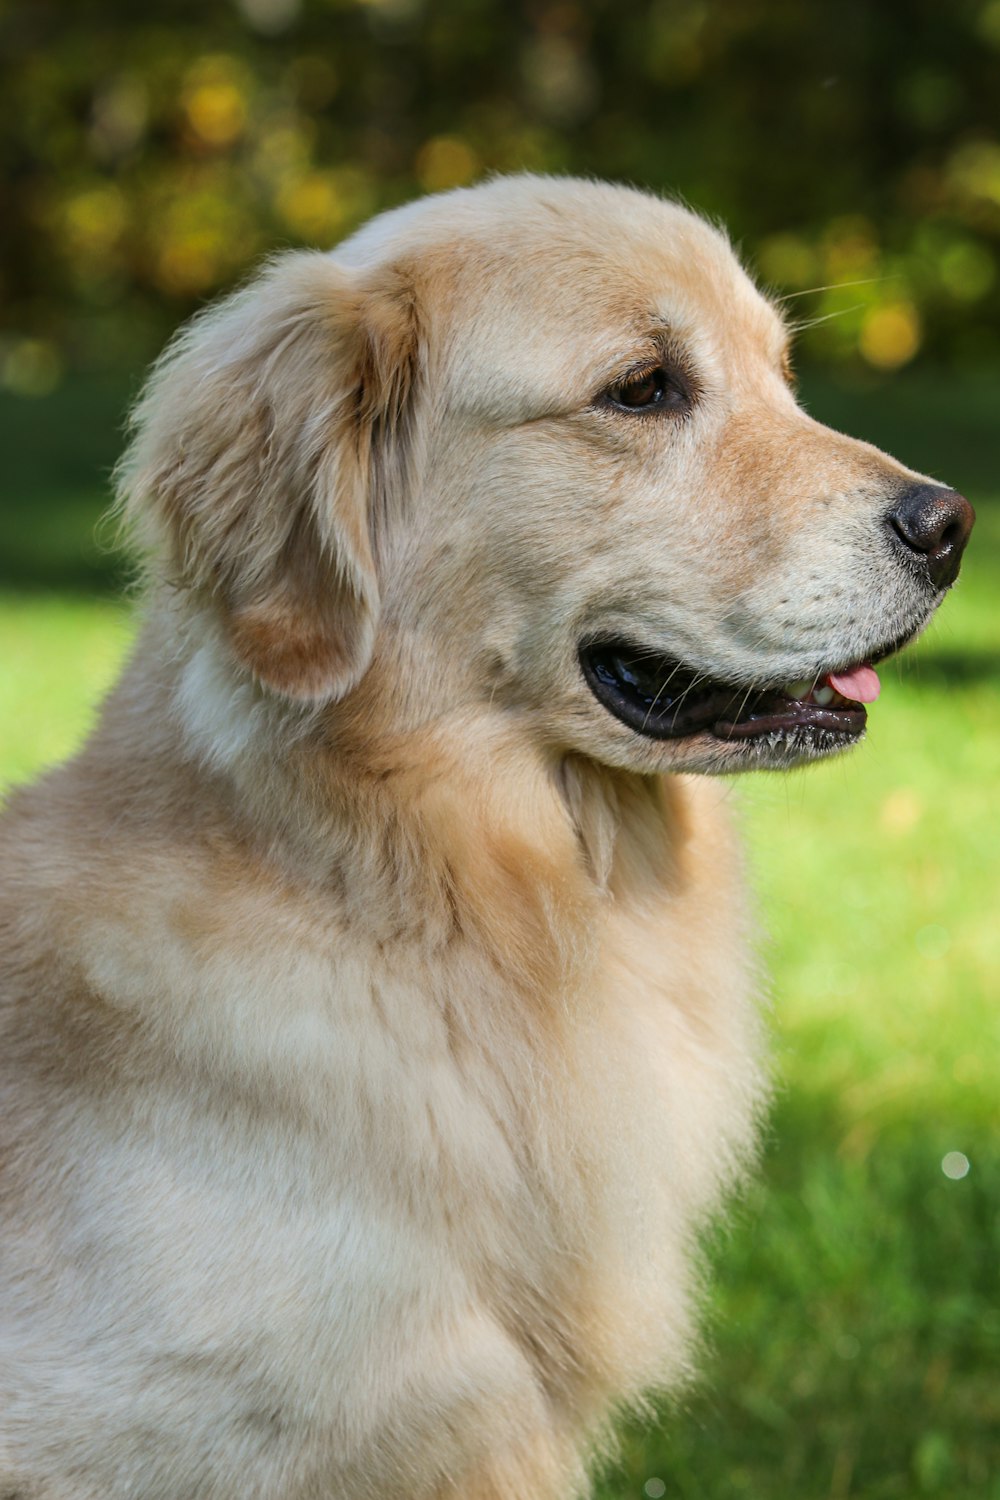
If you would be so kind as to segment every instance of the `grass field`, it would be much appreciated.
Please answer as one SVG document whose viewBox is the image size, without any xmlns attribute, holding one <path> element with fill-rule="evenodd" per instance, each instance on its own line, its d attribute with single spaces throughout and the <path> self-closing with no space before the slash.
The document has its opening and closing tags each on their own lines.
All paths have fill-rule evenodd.
<svg viewBox="0 0 1000 1500">
<path fill-rule="evenodd" d="M 981 505 L 978 545 L 939 625 L 896 671 L 886 669 L 867 744 L 852 757 L 785 778 L 745 779 L 740 788 L 769 948 L 779 1089 L 764 1166 L 729 1231 L 715 1243 L 710 1352 L 698 1390 L 666 1414 L 660 1437 L 631 1437 L 601 1500 L 660 1494 L 702 1500 L 745 1494 L 753 1500 L 887 1500 L 913 1496 L 1000 1497 L 1000 987 L 1000 852 L 995 825 L 1000 776 L 997 630 L 992 605 L 1000 589 L 1000 514 Z"/>
<path fill-rule="evenodd" d="M 943 424 L 937 385 L 917 382 L 878 399 L 817 388 L 812 408 L 967 486 L 981 517 L 960 584 L 925 640 L 897 666 L 887 666 L 867 745 L 848 758 L 786 777 L 747 778 L 732 788 L 746 825 L 771 974 L 778 1095 L 760 1174 L 709 1248 L 713 1270 L 701 1380 L 652 1427 L 624 1430 L 620 1459 L 601 1481 L 600 1499 L 902 1500 L 931 1494 L 950 1500 L 1000 1500 L 1000 839 L 996 830 L 1000 784 L 1000 502 L 990 502 L 997 391 L 946 386 Z M 109 594 L 115 567 L 90 541 L 103 467 L 114 455 L 120 390 L 63 393 L 35 406 L 0 404 L 0 433 L 11 494 L 0 521 L 0 783 L 17 781 L 72 750 L 128 644 L 130 616 Z"/>
</svg>

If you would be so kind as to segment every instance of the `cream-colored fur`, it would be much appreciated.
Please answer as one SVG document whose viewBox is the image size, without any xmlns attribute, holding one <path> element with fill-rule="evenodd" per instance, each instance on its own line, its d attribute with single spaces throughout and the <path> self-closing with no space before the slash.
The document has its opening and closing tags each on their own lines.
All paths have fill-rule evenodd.
<svg viewBox="0 0 1000 1500">
<path fill-rule="evenodd" d="M 867 654 L 927 613 L 917 588 L 878 544 L 887 492 L 909 473 L 877 451 L 820 427 L 798 408 L 782 371 L 786 333 L 715 230 L 669 202 L 595 183 L 516 178 L 428 200 L 379 218 L 333 254 L 289 254 L 186 330 L 153 373 L 120 474 L 126 510 L 149 560 L 145 628 L 95 733 L 74 761 L 14 797 L 3 824 L 0 989 L 0 1491 L 6 1500 L 550 1500 L 586 1489 L 585 1465 L 615 1406 L 681 1378 L 690 1361 L 696 1234 L 749 1157 L 763 1091 L 753 963 L 723 783 L 680 773 L 739 765 L 735 749 L 640 736 L 601 707 L 581 676 L 576 645 L 588 633 L 626 631 L 727 680 L 785 680 Z M 599 398 L 659 347 L 666 329 L 697 373 L 699 399 L 684 420 L 623 414 Z"/>
</svg>

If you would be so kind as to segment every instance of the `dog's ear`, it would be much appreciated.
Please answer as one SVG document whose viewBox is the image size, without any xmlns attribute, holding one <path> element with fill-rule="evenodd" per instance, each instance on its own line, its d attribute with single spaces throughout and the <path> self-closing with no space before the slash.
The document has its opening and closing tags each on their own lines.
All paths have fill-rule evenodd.
<svg viewBox="0 0 1000 1500">
<path fill-rule="evenodd" d="M 123 512 L 168 577 L 214 602 L 235 657 L 269 688 L 294 699 L 317 701 L 341 697 L 361 679 L 371 657 L 379 612 L 379 589 L 372 543 L 375 514 L 392 463 L 385 452 L 397 444 L 405 423 L 418 354 L 415 300 L 403 274 L 396 272 L 366 283 L 322 253 L 298 252 L 275 261 L 257 280 L 193 322 L 163 355 L 133 416 L 133 438 L 119 473 Z"/>
</svg>

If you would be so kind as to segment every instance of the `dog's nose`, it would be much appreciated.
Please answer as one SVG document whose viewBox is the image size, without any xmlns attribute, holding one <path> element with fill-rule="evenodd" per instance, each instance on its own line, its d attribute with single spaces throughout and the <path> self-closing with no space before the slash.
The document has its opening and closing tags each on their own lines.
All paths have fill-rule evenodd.
<svg viewBox="0 0 1000 1500">
<path fill-rule="evenodd" d="M 933 584 L 940 589 L 953 583 L 958 574 L 961 557 L 974 523 L 975 513 L 973 507 L 961 494 L 946 488 L 929 484 L 918 484 L 907 489 L 899 497 L 886 519 L 895 536 L 907 549 L 925 556 Z"/>
</svg>

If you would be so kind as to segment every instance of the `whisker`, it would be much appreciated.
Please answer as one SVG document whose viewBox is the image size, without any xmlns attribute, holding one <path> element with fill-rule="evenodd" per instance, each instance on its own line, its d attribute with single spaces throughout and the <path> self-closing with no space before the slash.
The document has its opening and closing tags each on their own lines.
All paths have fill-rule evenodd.
<svg viewBox="0 0 1000 1500">
<path fill-rule="evenodd" d="M 688 695 L 703 682 L 709 682 L 713 680 L 704 672 L 694 674 L 691 681 L 684 690 L 677 701 L 675 712 L 682 707 Z M 659 692 L 644 720 L 644 727 L 659 697 Z M 661 686 L 661 690 L 669 684 L 669 679 Z"/>
<path fill-rule="evenodd" d="M 736 715 L 737 720 L 743 712 L 751 698 L 757 690 L 755 682 L 751 682 L 744 696 Z"/>
<path fill-rule="evenodd" d="M 876 277 L 865 278 L 844 282 L 832 283 L 788 293 L 771 299 L 776 302 L 782 304 L 795 299 L 831 290 L 839 290 L 864 285 L 876 284 L 894 279 L 890 274 Z"/>
<path fill-rule="evenodd" d="M 736 723 L 739 719 L 751 698 L 754 694 L 756 690 L 756 686 L 755 682 L 751 682 L 738 709 L 733 722 Z M 726 737 L 731 738 L 731 735 Z"/>
<path fill-rule="evenodd" d="M 797 333 L 810 329 L 833 319 L 845 316 L 863 308 L 865 304 L 855 304 L 843 309 L 839 309 L 815 318 L 795 323 L 790 325 L 792 332 Z"/>
<path fill-rule="evenodd" d="M 665 680 L 661 684 L 648 709 L 643 721 L 643 730 L 648 725 L 649 719 L 656 707 L 662 694 L 669 685 L 675 675 L 682 665 L 678 662 Z M 683 702 L 683 698 L 690 689 L 701 677 L 696 677 L 682 695 L 679 702 Z"/>
</svg>

